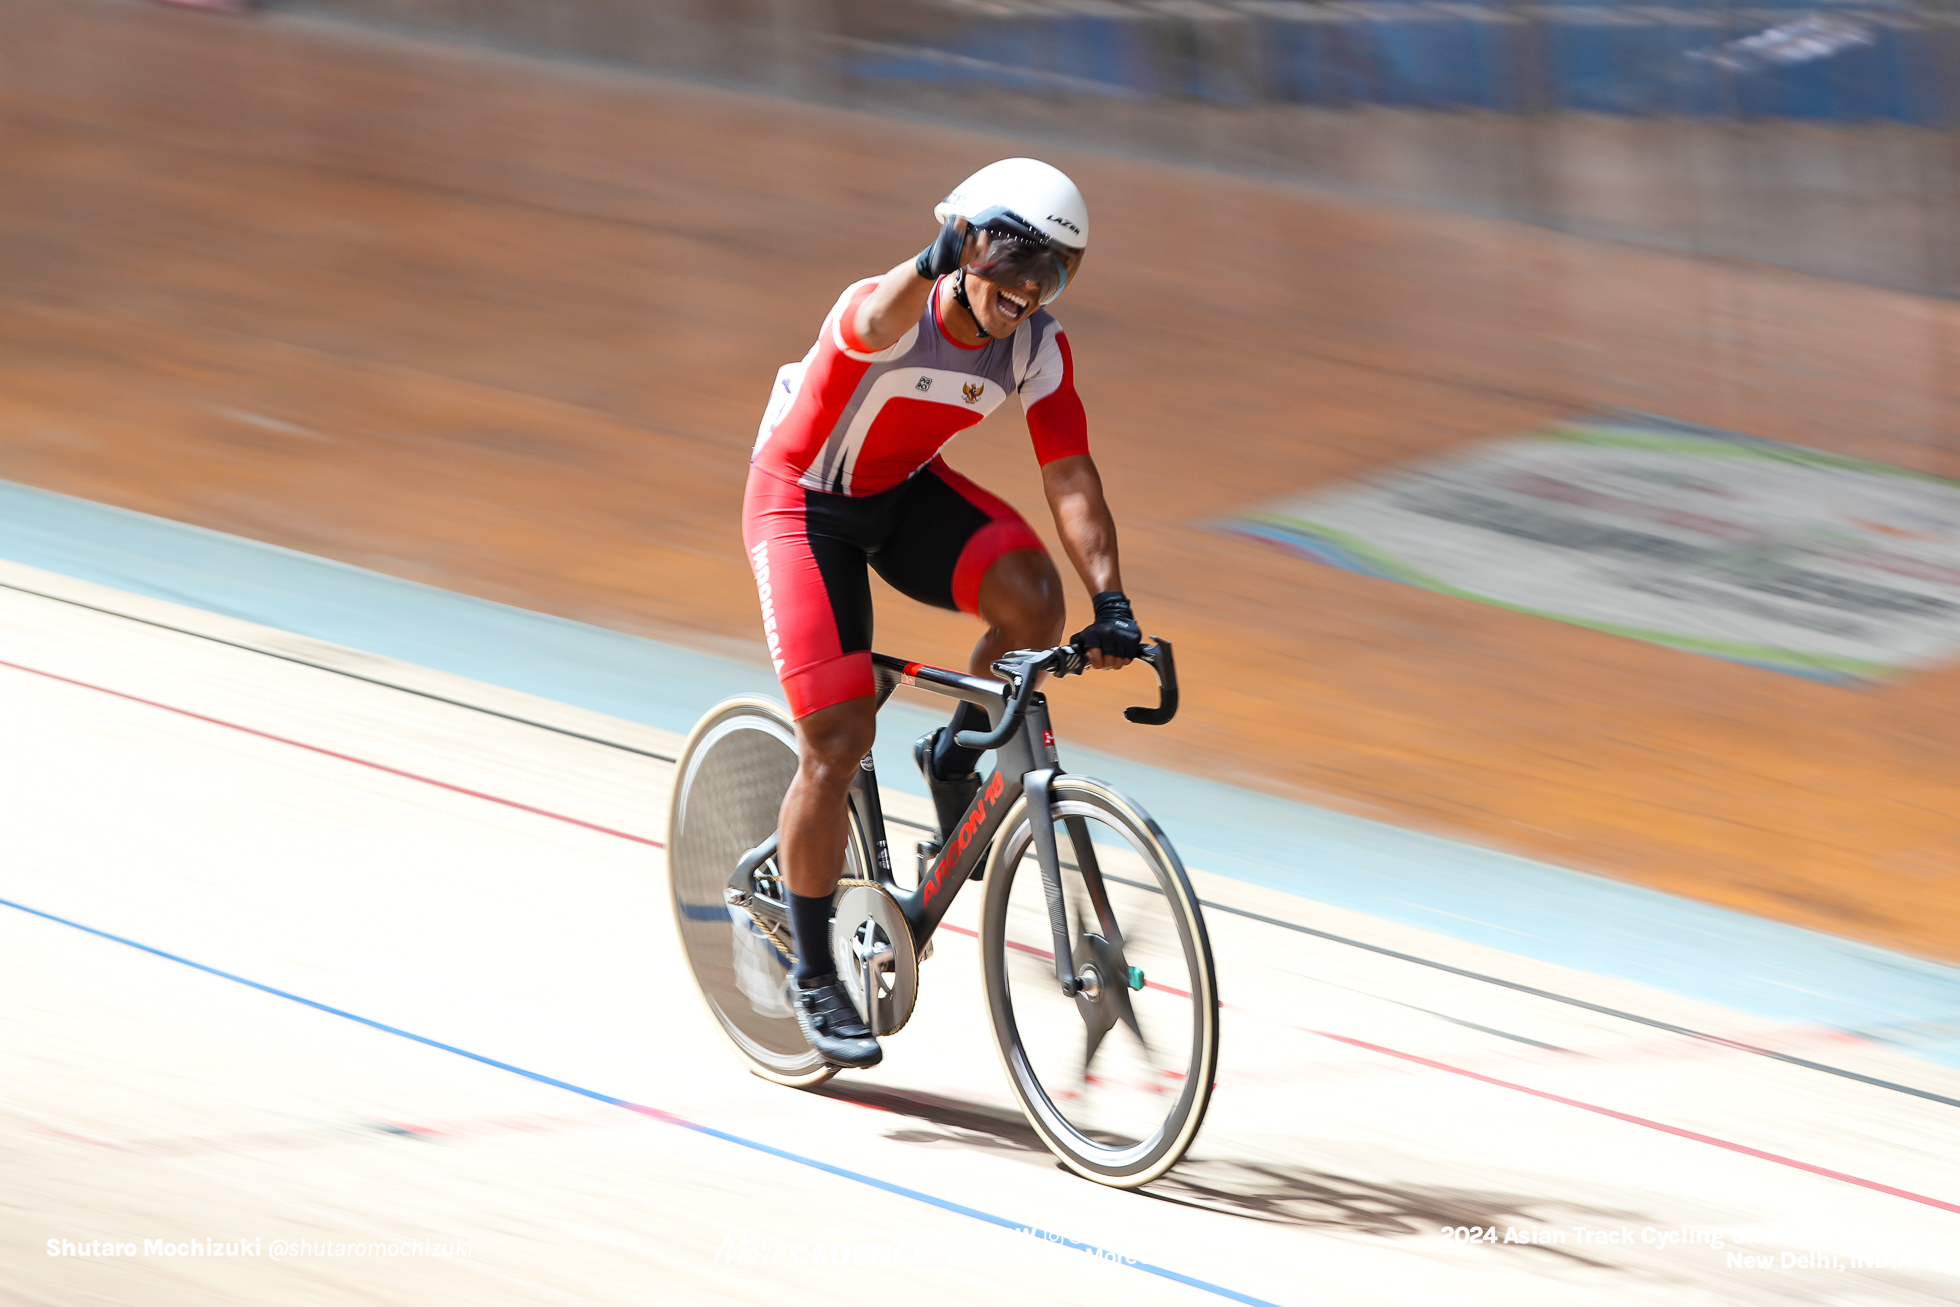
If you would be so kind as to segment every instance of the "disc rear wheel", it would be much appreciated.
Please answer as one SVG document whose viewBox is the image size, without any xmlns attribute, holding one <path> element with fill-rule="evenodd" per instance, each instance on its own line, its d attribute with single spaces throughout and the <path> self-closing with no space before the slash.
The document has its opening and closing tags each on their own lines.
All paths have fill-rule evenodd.
<svg viewBox="0 0 1960 1307">
<path fill-rule="evenodd" d="M 683 948 L 702 995 L 719 1028 L 754 1073 L 781 1084 L 810 1087 L 834 1074 L 803 1039 L 782 991 L 793 962 L 776 940 L 794 947 L 786 913 L 786 892 L 773 857 L 757 870 L 757 898 L 778 907 L 775 940 L 744 908 L 727 903 L 727 885 L 741 858 L 776 831 L 782 800 L 798 768 L 794 727 L 780 707 L 762 698 L 741 698 L 719 704 L 698 723 L 680 758 L 673 792 L 668 847 L 671 889 Z M 862 877 L 864 860 L 854 814 L 843 876 Z"/>
</svg>

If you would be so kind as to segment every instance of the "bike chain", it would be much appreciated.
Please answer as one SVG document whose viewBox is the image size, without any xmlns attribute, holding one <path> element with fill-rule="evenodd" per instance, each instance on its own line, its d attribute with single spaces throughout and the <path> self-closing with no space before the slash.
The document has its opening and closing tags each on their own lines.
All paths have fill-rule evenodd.
<svg viewBox="0 0 1960 1307">
<path fill-rule="evenodd" d="M 793 969 L 798 961 L 797 955 L 791 943 L 785 941 L 778 933 L 777 925 L 758 912 L 750 905 L 744 903 L 744 909 L 756 925 L 784 957 L 788 959 Z"/>
</svg>

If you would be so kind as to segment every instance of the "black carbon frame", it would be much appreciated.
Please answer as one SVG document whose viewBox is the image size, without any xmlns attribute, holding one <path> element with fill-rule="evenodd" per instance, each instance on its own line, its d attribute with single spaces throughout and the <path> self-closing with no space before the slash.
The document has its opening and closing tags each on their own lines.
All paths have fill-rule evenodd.
<svg viewBox="0 0 1960 1307">
<path fill-rule="evenodd" d="M 1009 811 L 1032 781 L 1045 800 L 1046 782 L 1060 772 L 1044 696 L 1036 692 L 1029 697 L 1021 728 L 997 750 L 995 769 L 912 890 L 896 884 L 872 757 L 863 758 L 850 794 L 871 845 L 871 875 L 890 892 L 909 924 L 915 947 L 923 949 L 960 890 L 981 867 Z M 1008 684 L 873 653 L 880 709 L 900 684 L 978 704 L 998 721 L 1012 688 Z M 1053 829 L 1037 820 L 1037 829 Z"/>
</svg>

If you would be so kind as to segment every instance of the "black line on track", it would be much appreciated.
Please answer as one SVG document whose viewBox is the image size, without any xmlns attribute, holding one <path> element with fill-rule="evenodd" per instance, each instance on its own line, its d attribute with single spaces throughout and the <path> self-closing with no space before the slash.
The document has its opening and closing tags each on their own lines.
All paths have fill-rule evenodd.
<svg viewBox="0 0 1960 1307">
<path fill-rule="evenodd" d="M 266 656 L 378 686 L 618 750 L 669 763 L 678 762 L 676 757 L 659 753 L 463 701 L 284 653 L 227 639 L 13 584 L 0 581 L 0 587 L 148 626 L 205 640 L 228 647 Z"/>
<path fill-rule="evenodd" d="M 1466 978 L 1834 1076 L 1960 1108 L 1960 1099 L 1734 1040 L 1413 955 L 1267 915 L 1200 898 L 1204 907 Z M 303 666 L 663 762 L 676 763 L 677 758 L 421 690 L 298 657 L 0 581 L 2 588 Z M 935 827 L 889 815 L 886 821 L 937 834 Z M 1159 887 L 1111 875 L 1119 883 L 1160 893 Z M 1487 1032 L 1535 1044 L 1539 1042 L 1493 1030 Z M 1445 1020 L 1468 1026 L 1468 1022 L 1444 1016 Z"/>
<path fill-rule="evenodd" d="M 1399 951 L 1237 907 L 1200 899 L 1204 907 L 1411 963 L 1676 1034 L 1955 1107 L 1960 1107 L 1960 1099 L 1689 1028 Z M 1127 885 L 1162 893 L 1156 886 L 1104 873 L 1108 878 Z"/>
</svg>

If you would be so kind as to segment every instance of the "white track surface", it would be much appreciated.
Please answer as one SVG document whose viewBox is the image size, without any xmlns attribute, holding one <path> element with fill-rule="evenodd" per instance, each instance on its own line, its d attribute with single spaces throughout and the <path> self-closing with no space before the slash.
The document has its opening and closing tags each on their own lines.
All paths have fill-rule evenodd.
<svg viewBox="0 0 1960 1307">
<path fill-rule="evenodd" d="M 822 1163 L 1277 1303 L 1953 1303 L 1960 1214 L 1721 1146 L 1720 1140 L 1941 1201 L 1960 1203 L 1960 1110 L 1215 911 L 1209 917 L 1226 1007 L 1217 1097 L 1190 1161 L 1146 1196 L 1103 1190 L 1057 1169 L 1013 1111 L 984 1020 L 973 939 L 947 931 L 922 971 L 920 1008 L 877 1072 L 803 1094 L 747 1077 L 710 1027 L 679 957 L 659 848 L 558 818 L 661 841 L 670 764 L 274 657 L 0 589 L 0 660 L 0 671 L 1 897 L 446 1044 Z M 848 1301 L 903 1295 L 915 1302 L 1227 1302 L 1207 1290 L 1023 1236 L 931 1203 L 412 1041 L 11 907 L 0 911 L 0 1302 L 41 1304 L 436 1304 Z M 1194 872 L 1206 899 L 1669 1022 L 1777 1046 L 1837 1066 L 1960 1098 L 1960 1074 L 1853 1043 L 1766 1029 L 1734 1014 Z M 663 733 L 11 566 L 5 579 L 671 755 L 679 741 Z M 1913 1270 L 1785 1269 L 1783 1244 L 1744 1248 L 1770 1269 L 1729 1266 L 1729 1252 L 1641 1243 L 1643 1229 L 1778 1227 L 1894 1242 Z M 257 1240 L 257 1256 L 50 1257 L 48 1241 Z M 277 1239 L 464 1242 L 466 1257 L 273 1255 Z M 1564 1231 L 1564 1246 L 1464 1245 L 1441 1227 Z M 1629 1232 L 1632 1244 L 1582 1242 L 1574 1227 Z M 948 920 L 971 927 L 980 895 L 968 893 Z"/>
</svg>

